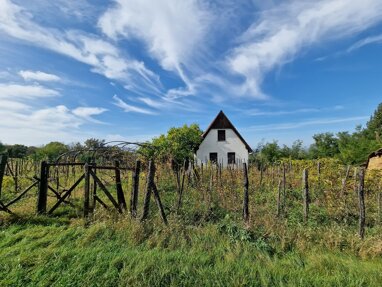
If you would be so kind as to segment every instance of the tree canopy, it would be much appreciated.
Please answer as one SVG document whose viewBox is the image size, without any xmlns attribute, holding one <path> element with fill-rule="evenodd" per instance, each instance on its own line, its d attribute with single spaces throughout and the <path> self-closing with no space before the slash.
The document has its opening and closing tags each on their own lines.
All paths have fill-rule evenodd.
<svg viewBox="0 0 382 287">
<path fill-rule="evenodd" d="M 192 124 L 190 125 L 184 125 L 181 127 L 173 127 L 168 130 L 166 134 L 153 139 L 151 143 L 146 147 L 139 148 L 140 153 L 147 157 L 152 158 L 156 158 L 163 161 L 173 160 L 180 165 L 184 160 L 193 158 L 193 154 L 200 144 L 202 140 L 202 132 L 198 124 Z"/>
</svg>

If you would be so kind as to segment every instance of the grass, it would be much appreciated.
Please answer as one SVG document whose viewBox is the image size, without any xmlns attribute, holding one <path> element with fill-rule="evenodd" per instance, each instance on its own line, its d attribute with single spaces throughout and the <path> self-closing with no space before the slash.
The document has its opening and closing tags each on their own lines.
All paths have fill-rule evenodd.
<svg viewBox="0 0 382 287">
<path fill-rule="evenodd" d="M 341 172 L 333 173 L 328 167 L 321 188 L 317 187 L 317 176 L 311 173 L 311 212 L 308 222 L 304 223 L 302 219 L 301 185 L 300 170 L 288 175 L 288 183 L 285 218 L 276 218 L 277 181 L 272 173 L 265 175 L 262 187 L 259 183 L 259 175 L 255 169 L 250 169 L 250 224 L 244 225 L 241 218 L 242 196 L 242 179 L 240 171 L 224 171 L 222 182 L 214 178 L 211 192 L 208 171 L 199 185 L 189 185 L 185 191 L 182 208 L 177 213 L 174 204 L 177 200 L 176 187 L 172 172 L 165 169 L 158 169 L 157 184 L 169 223 L 167 227 L 161 222 L 154 200 L 152 200 L 149 220 L 144 223 L 132 219 L 127 215 L 120 215 L 98 208 L 90 222 L 85 223 L 82 217 L 82 186 L 75 190 L 70 199 L 75 208 L 65 205 L 60 206 L 51 216 L 34 216 L 36 200 L 34 192 L 12 207 L 17 216 L 0 213 L 0 286 L 326 286 L 382 286 L 382 227 L 376 199 L 377 194 L 371 178 L 367 183 L 366 203 L 367 211 L 366 239 L 362 240 L 357 236 L 357 199 L 350 181 L 344 195 L 340 194 Z M 8 200 L 14 197 L 13 187 L 10 181 L 3 196 Z M 145 176 L 143 172 L 139 202 L 139 212 L 141 215 Z M 123 181 L 125 193 L 131 189 L 131 180 Z M 56 200 L 50 193 L 48 207 L 53 205 Z M 112 174 L 104 173 L 102 176 L 112 183 Z M 115 190 L 112 184 L 107 185 L 115 197 Z"/>
<path fill-rule="evenodd" d="M 382 261 L 381 257 L 363 259 L 349 250 L 344 251 L 339 248 L 329 248 L 314 243 L 308 248 L 301 248 L 295 243 L 289 250 L 270 238 L 262 237 L 236 224 L 227 217 L 219 223 L 209 223 L 199 226 L 185 225 L 175 219 L 171 220 L 168 228 L 153 219 L 142 225 L 127 218 L 114 221 L 110 219 L 96 222 L 85 228 L 81 220 L 73 220 L 69 223 L 56 221 L 51 218 L 37 217 L 26 221 L 14 222 L 10 225 L 2 227 L 0 233 L 0 286 L 198 286 L 379 286 L 382 281 Z"/>
</svg>

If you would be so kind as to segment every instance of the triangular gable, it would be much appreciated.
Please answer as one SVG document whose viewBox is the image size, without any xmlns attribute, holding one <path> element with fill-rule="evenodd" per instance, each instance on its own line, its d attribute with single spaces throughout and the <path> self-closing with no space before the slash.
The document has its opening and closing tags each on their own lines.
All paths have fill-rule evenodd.
<svg viewBox="0 0 382 287">
<path fill-rule="evenodd" d="M 211 123 L 207 129 L 202 135 L 204 139 L 210 131 L 212 129 L 232 129 L 246 147 L 248 151 L 248 152 L 252 152 L 251 148 L 237 130 L 227 117 L 223 112 L 224 111 L 220 111 L 216 117 Z"/>
</svg>

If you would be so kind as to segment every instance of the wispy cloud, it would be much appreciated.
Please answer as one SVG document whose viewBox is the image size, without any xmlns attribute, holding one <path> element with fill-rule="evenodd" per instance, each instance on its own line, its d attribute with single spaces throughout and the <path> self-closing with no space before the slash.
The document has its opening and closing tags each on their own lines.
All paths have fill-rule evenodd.
<svg viewBox="0 0 382 287">
<path fill-rule="evenodd" d="M 8 0 L 4 0 L 0 2 L 0 31 L 12 37 L 42 48 L 51 50 L 55 52 L 72 58 L 80 62 L 90 65 L 93 71 L 103 75 L 108 78 L 127 82 L 132 81 L 136 81 L 149 88 L 156 85 L 159 79 L 154 73 L 145 67 L 144 63 L 124 56 L 119 49 L 109 42 L 102 39 L 96 35 L 75 30 L 62 31 L 52 28 L 47 28 L 40 25 L 34 21 L 32 15 L 19 6 Z"/>
<path fill-rule="evenodd" d="M 60 77 L 56 75 L 43 72 L 39 71 L 21 70 L 20 72 L 19 70 L 19 74 L 24 80 L 31 81 L 41 81 L 45 82 L 54 81 L 60 81 Z"/>
<path fill-rule="evenodd" d="M 39 109 L 24 106 L 19 109 L 11 109 L 3 110 L 0 114 L 0 128 L 1 140 L 7 143 L 25 143 L 29 145 L 52 141 L 60 140 L 66 142 L 85 138 L 91 136 L 80 130 L 81 126 L 89 122 L 96 121 L 91 116 L 102 113 L 103 108 L 95 108 L 91 111 L 83 107 L 79 107 L 72 110 L 63 105 Z M 11 103 L 11 108 L 16 106 Z M 20 109 L 25 107 L 28 109 Z"/>
<path fill-rule="evenodd" d="M 47 97 L 58 96 L 59 92 L 55 90 L 39 85 L 31 85 L 9 84 L 0 84 L 0 99 L 9 99 L 15 101 L 15 100 L 24 99 L 46 98 Z"/>
<path fill-rule="evenodd" d="M 72 110 L 72 112 L 73 114 L 79 117 L 87 120 L 91 122 L 98 123 L 103 123 L 93 118 L 93 116 L 102 114 L 103 113 L 107 111 L 107 109 L 98 107 L 79 107 Z"/>
<path fill-rule="evenodd" d="M 283 130 L 296 129 L 304 127 L 311 126 L 328 125 L 349 122 L 358 122 L 367 120 L 370 117 L 366 116 L 357 116 L 359 117 L 336 118 L 318 119 L 301 121 L 297 122 L 281 123 L 261 125 L 257 125 L 247 128 L 247 130 L 252 131 L 262 131 L 279 130 Z"/>
<path fill-rule="evenodd" d="M 314 45 L 318 45 L 331 40 L 335 40 L 358 33 L 382 21 L 382 2 L 378 0 L 352 1 L 342 0 L 322 0 L 320 1 L 288 1 L 260 13 L 258 18 L 239 39 L 238 46 L 233 49 L 225 62 L 232 72 L 242 76 L 244 80 L 240 90 L 240 94 L 257 98 L 262 98 L 266 96 L 262 90 L 261 86 L 265 76 L 274 69 L 282 66 L 298 57 L 304 49 Z"/>
<path fill-rule="evenodd" d="M 374 44 L 381 44 L 382 42 L 382 35 L 379 35 L 375 36 L 371 36 L 363 39 L 355 43 L 347 49 L 347 52 L 353 52 L 353 51 L 361 48 L 367 45 Z"/>
<path fill-rule="evenodd" d="M 143 108 L 142 108 L 128 104 L 121 99 L 116 95 L 113 96 L 114 104 L 117 106 L 121 108 L 126 112 L 132 112 L 146 114 L 152 115 L 156 113 L 150 110 Z"/>
<path fill-rule="evenodd" d="M 265 111 L 257 109 L 254 109 L 246 111 L 246 113 L 252 116 L 273 116 L 292 115 L 310 113 L 316 113 L 323 112 L 338 111 L 344 109 L 344 107 L 340 105 L 335 105 L 337 106 L 322 108 L 305 108 L 290 110 L 285 110 L 269 111 Z"/>
<path fill-rule="evenodd" d="M 203 42 L 213 15 L 202 3 L 202 1 L 192 0 L 177 1 L 173 0 L 154 1 L 146 0 L 116 0 L 115 5 L 107 10 L 99 20 L 98 24 L 104 33 L 113 39 L 124 38 L 128 39 L 135 38 L 141 39 L 146 43 L 148 51 L 152 56 L 157 59 L 162 67 L 166 70 L 176 72 L 186 85 L 182 88 L 175 88 L 168 91 L 168 96 L 172 98 L 190 95 L 195 93 L 194 87 L 192 82 L 186 74 L 186 70 L 192 70 L 200 55 L 204 48 Z"/>
</svg>

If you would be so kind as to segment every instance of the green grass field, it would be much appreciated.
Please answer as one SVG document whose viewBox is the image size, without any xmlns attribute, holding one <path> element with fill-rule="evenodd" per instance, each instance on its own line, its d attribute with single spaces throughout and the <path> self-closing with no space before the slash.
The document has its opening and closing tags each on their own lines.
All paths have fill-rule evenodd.
<svg viewBox="0 0 382 287">
<path fill-rule="evenodd" d="M 42 217 L 37 217 L 2 227 L 0 233 L 0 286 L 381 286 L 382 278 L 382 258 L 366 252 L 364 256 L 359 251 L 357 255 L 354 250 L 360 251 L 362 244 L 357 247 L 347 246 L 327 247 L 322 244 L 310 244 L 302 247 L 302 239 L 290 239 L 289 243 L 267 237 L 258 237 L 227 219 L 219 223 L 212 223 L 201 226 L 187 226 L 172 219 L 168 228 L 155 220 L 142 225 L 128 219 L 121 219 L 117 222 L 110 219 L 84 226 L 82 220 L 66 221 Z"/>
</svg>

